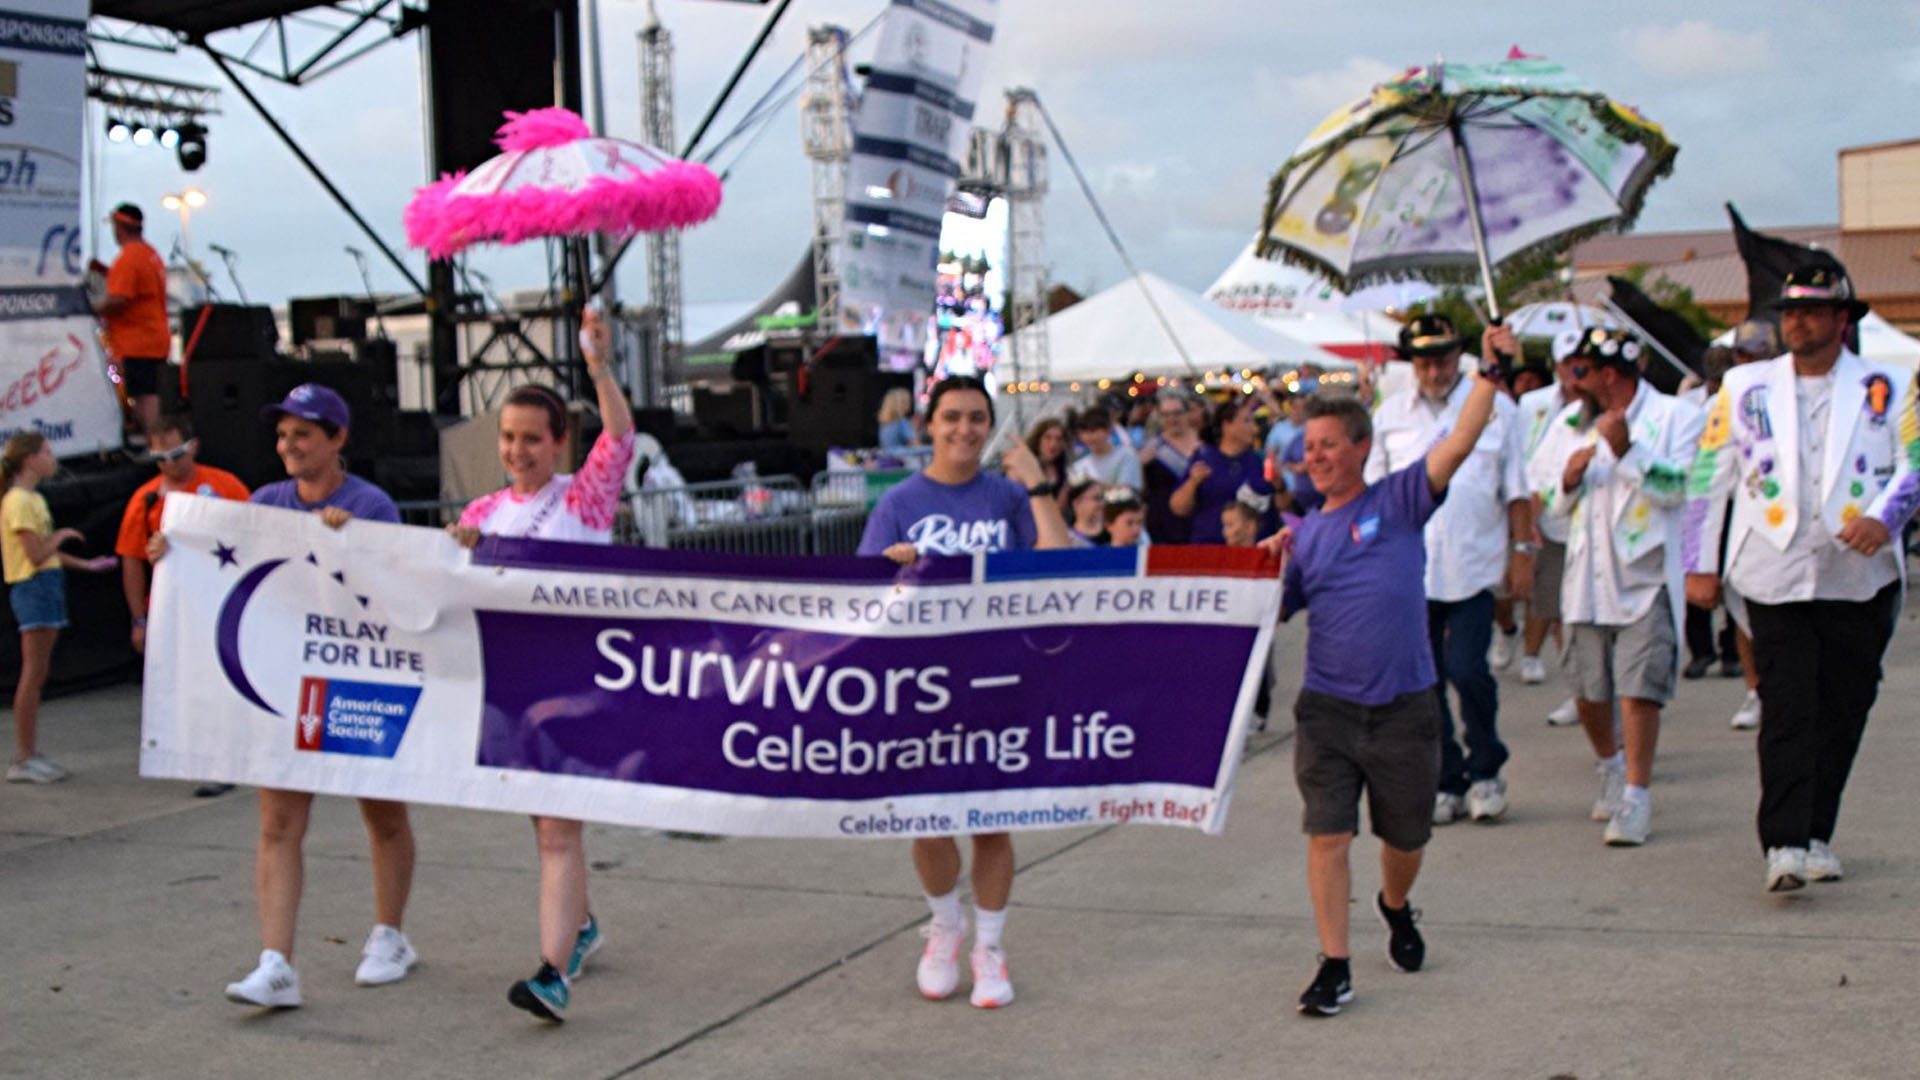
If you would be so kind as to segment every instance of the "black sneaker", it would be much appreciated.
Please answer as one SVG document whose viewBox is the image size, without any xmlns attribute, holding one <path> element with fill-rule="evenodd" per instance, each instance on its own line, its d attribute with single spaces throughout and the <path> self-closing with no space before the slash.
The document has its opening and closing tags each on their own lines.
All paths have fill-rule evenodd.
<svg viewBox="0 0 1920 1080">
<path fill-rule="evenodd" d="M 1423 938 L 1416 926 L 1420 913 L 1409 904 L 1399 909 L 1388 908 L 1382 893 L 1376 893 L 1376 913 L 1390 932 L 1387 954 L 1390 963 L 1396 970 L 1406 973 L 1419 972 L 1424 962 L 1425 947 Z"/>
<path fill-rule="evenodd" d="M 538 971 L 532 978 L 516 982 L 510 988 L 508 997 L 511 1004 L 545 1020 L 562 1022 L 569 1003 L 569 986 L 565 977 L 550 964 L 543 961 Z"/>
<path fill-rule="evenodd" d="M 1690 680 L 1696 680 L 1705 677 L 1713 666 L 1714 661 L 1712 657 L 1690 659 L 1682 672 L 1682 678 Z"/>
<path fill-rule="evenodd" d="M 1745 669 L 1737 658 L 1723 660 L 1720 667 L 1720 675 L 1724 678 L 1743 678 Z"/>
<path fill-rule="evenodd" d="M 1346 959 L 1331 959 L 1321 955 L 1319 968 L 1314 980 L 1301 995 L 1298 1008 L 1300 1013 L 1308 1016 L 1329 1017 L 1337 1015 L 1342 1006 L 1354 1000 L 1350 979 L 1350 962 Z"/>
</svg>

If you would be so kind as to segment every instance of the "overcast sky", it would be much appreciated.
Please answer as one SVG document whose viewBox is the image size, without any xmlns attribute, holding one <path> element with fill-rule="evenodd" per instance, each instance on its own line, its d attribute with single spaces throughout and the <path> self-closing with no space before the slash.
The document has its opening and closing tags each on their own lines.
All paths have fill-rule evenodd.
<svg viewBox="0 0 1920 1080">
<path fill-rule="evenodd" d="M 1434 58 L 1477 62 L 1500 58 L 1512 44 L 1559 61 L 1584 80 L 1660 122 L 1681 148 L 1674 176 L 1652 189 L 1640 229 L 1722 228 L 1727 199 L 1762 227 L 1837 221 L 1836 150 L 1847 145 L 1920 137 L 1920 3 L 1699 0 L 1686 4 L 1559 5 L 1489 0 L 1469 4 L 1256 0 L 1003 0 L 979 119 L 997 124 L 1005 86 L 1032 86 L 1046 103 L 1138 264 L 1193 288 L 1205 287 L 1254 232 L 1269 176 L 1319 119 L 1397 69 Z M 158 205 L 161 194 L 197 183 L 212 199 L 191 223 L 197 249 L 215 241 L 241 252 L 240 277 L 255 301 L 359 290 L 344 244 L 369 245 L 235 92 L 227 88 L 211 128 L 208 165 L 184 175 L 167 152 L 92 139 L 102 208 L 123 198 L 145 203 L 163 252 L 176 231 Z M 418 40 L 396 41 L 308 88 L 255 83 L 264 99 L 396 249 L 404 250 L 399 211 L 423 176 Z M 795 110 L 787 109 L 733 167 L 720 216 L 684 239 L 685 293 L 690 304 L 756 300 L 793 267 L 809 237 L 809 175 Z M 659 0 L 661 18 L 676 40 L 678 136 L 685 140 L 764 17 L 765 8 L 704 0 Z M 1125 272 L 1056 151 L 1047 210 L 1052 277 L 1086 293 L 1117 281 Z M 801 51 L 808 24 L 833 21 L 857 31 L 883 7 L 882 0 L 797 0 L 715 129 L 721 135 Z M 636 38 L 645 7 L 634 0 L 601 0 L 608 109 L 614 134 L 638 137 Z M 101 60 L 115 67 L 215 86 L 223 79 L 206 59 L 101 47 Z M 545 284 L 537 255 L 489 252 L 474 261 L 507 288 Z M 622 299 L 642 299 L 645 270 L 637 256 L 622 264 Z M 392 266 L 374 265 L 376 289 L 405 288 Z"/>
</svg>

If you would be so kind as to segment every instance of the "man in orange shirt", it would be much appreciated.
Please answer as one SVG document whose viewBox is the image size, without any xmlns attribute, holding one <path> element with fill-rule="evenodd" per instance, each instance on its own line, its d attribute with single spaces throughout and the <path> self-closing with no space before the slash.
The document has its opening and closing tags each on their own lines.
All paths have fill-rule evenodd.
<svg viewBox="0 0 1920 1080">
<path fill-rule="evenodd" d="M 120 251 L 107 275 L 106 297 L 95 306 L 105 324 L 111 349 L 121 367 L 127 393 L 134 404 L 135 417 L 149 441 L 159 420 L 159 378 L 171 354 L 172 344 L 166 309 L 166 271 L 160 255 L 143 240 L 144 217 L 139 207 L 128 202 L 115 207 L 108 219 Z"/>
<path fill-rule="evenodd" d="M 149 540 L 159 531 L 165 498 L 169 493 L 180 492 L 246 501 L 250 490 L 232 473 L 196 462 L 197 445 L 190 419 L 179 414 L 159 418 L 152 429 L 150 451 L 159 466 L 159 474 L 136 490 L 126 506 L 115 547 L 121 562 L 124 591 L 132 622 L 131 642 L 136 651 L 144 652 L 151 571 L 148 555 Z M 194 792 L 199 797 L 216 796 L 232 789 L 232 784 L 201 784 Z"/>
</svg>

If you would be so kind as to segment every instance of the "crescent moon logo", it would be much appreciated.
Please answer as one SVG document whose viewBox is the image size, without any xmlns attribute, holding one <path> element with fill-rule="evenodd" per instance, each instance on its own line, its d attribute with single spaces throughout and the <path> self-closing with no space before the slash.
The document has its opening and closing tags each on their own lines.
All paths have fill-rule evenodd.
<svg viewBox="0 0 1920 1080">
<path fill-rule="evenodd" d="M 282 558 L 263 562 L 246 573 L 223 602 L 217 621 L 217 652 L 222 671 L 235 690 L 254 705 L 276 717 L 281 715 L 263 699 L 249 681 L 241 663 L 240 629 L 247 604 L 269 575 L 288 560 Z"/>
</svg>

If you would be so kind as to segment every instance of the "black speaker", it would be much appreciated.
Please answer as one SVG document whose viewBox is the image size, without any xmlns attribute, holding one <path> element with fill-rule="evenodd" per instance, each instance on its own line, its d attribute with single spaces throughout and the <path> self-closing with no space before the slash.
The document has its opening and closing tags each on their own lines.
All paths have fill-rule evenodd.
<svg viewBox="0 0 1920 1080">
<path fill-rule="evenodd" d="M 191 414 L 200 444 L 199 460 L 234 472 L 252 488 L 286 477 L 276 452 L 273 425 L 259 416 L 263 406 L 281 401 L 295 386 L 312 382 L 332 388 L 346 400 L 352 418 L 346 451 L 351 471 L 370 478 L 374 461 L 389 448 L 395 411 L 375 401 L 368 369 L 355 363 L 309 363 L 293 361 L 201 360 L 188 365 Z"/>
<path fill-rule="evenodd" d="M 546 0 L 462 0 L 458 3 L 432 3 L 427 6 L 428 64 L 432 90 L 430 106 L 433 170 L 436 175 L 471 169 L 500 152 L 492 140 L 506 110 L 522 111 L 559 104 L 580 110 L 578 64 L 561 62 L 568 54 L 566 44 L 578 42 L 578 4 Z M 564 88 L 556 102 L 556 85 Z"/>
<path fill-rule="evenodd" d="M 390 339 L 373 339 L 359 342 L 355 349 L 355 361 L 367 370 L 375 403 L 391 409 L 398 409 L 398 345 Z"/>
<path fill-rule="evenodd" d="M 840 448 L 872 447 L 878 444 L 878 409 L 887 391 L 896 387 L 912 389 L 911 373 L 879 371 L 872 337 L 844 339 L 832 350 L 812 358 L 802 387 L 797 379 L 787 421 L 792 444 L 817 452 Z"/>
<path fill-rule="evenodd" d="M 275 357 L 278 340 L 278 330 L 269 307 L 256 305 L 212 304 L 183 309 L 180 319 L 180 333 L 185 353 L 189 361 L 246 359 L 264 361 Z"/>
<path fill-rule="evenodd" d="M 366 337 L 371 304 L 363 298 L 336 296 L 338 297 L 290 298 L 288 304 L 291 343 L 297 346 L 316 339 L 327 340 L 340 339 L 362 342 Z"/>
<path fill-rule="evenodd" d="M 756 433 L 761 428 L 758 401 L 759 390 L 748 383 L 735 383 L 730 385 L 694 387 L 692 393 L 693 412 L 696 420 L 711 438 L 742 438 Z"/>
</svg>

